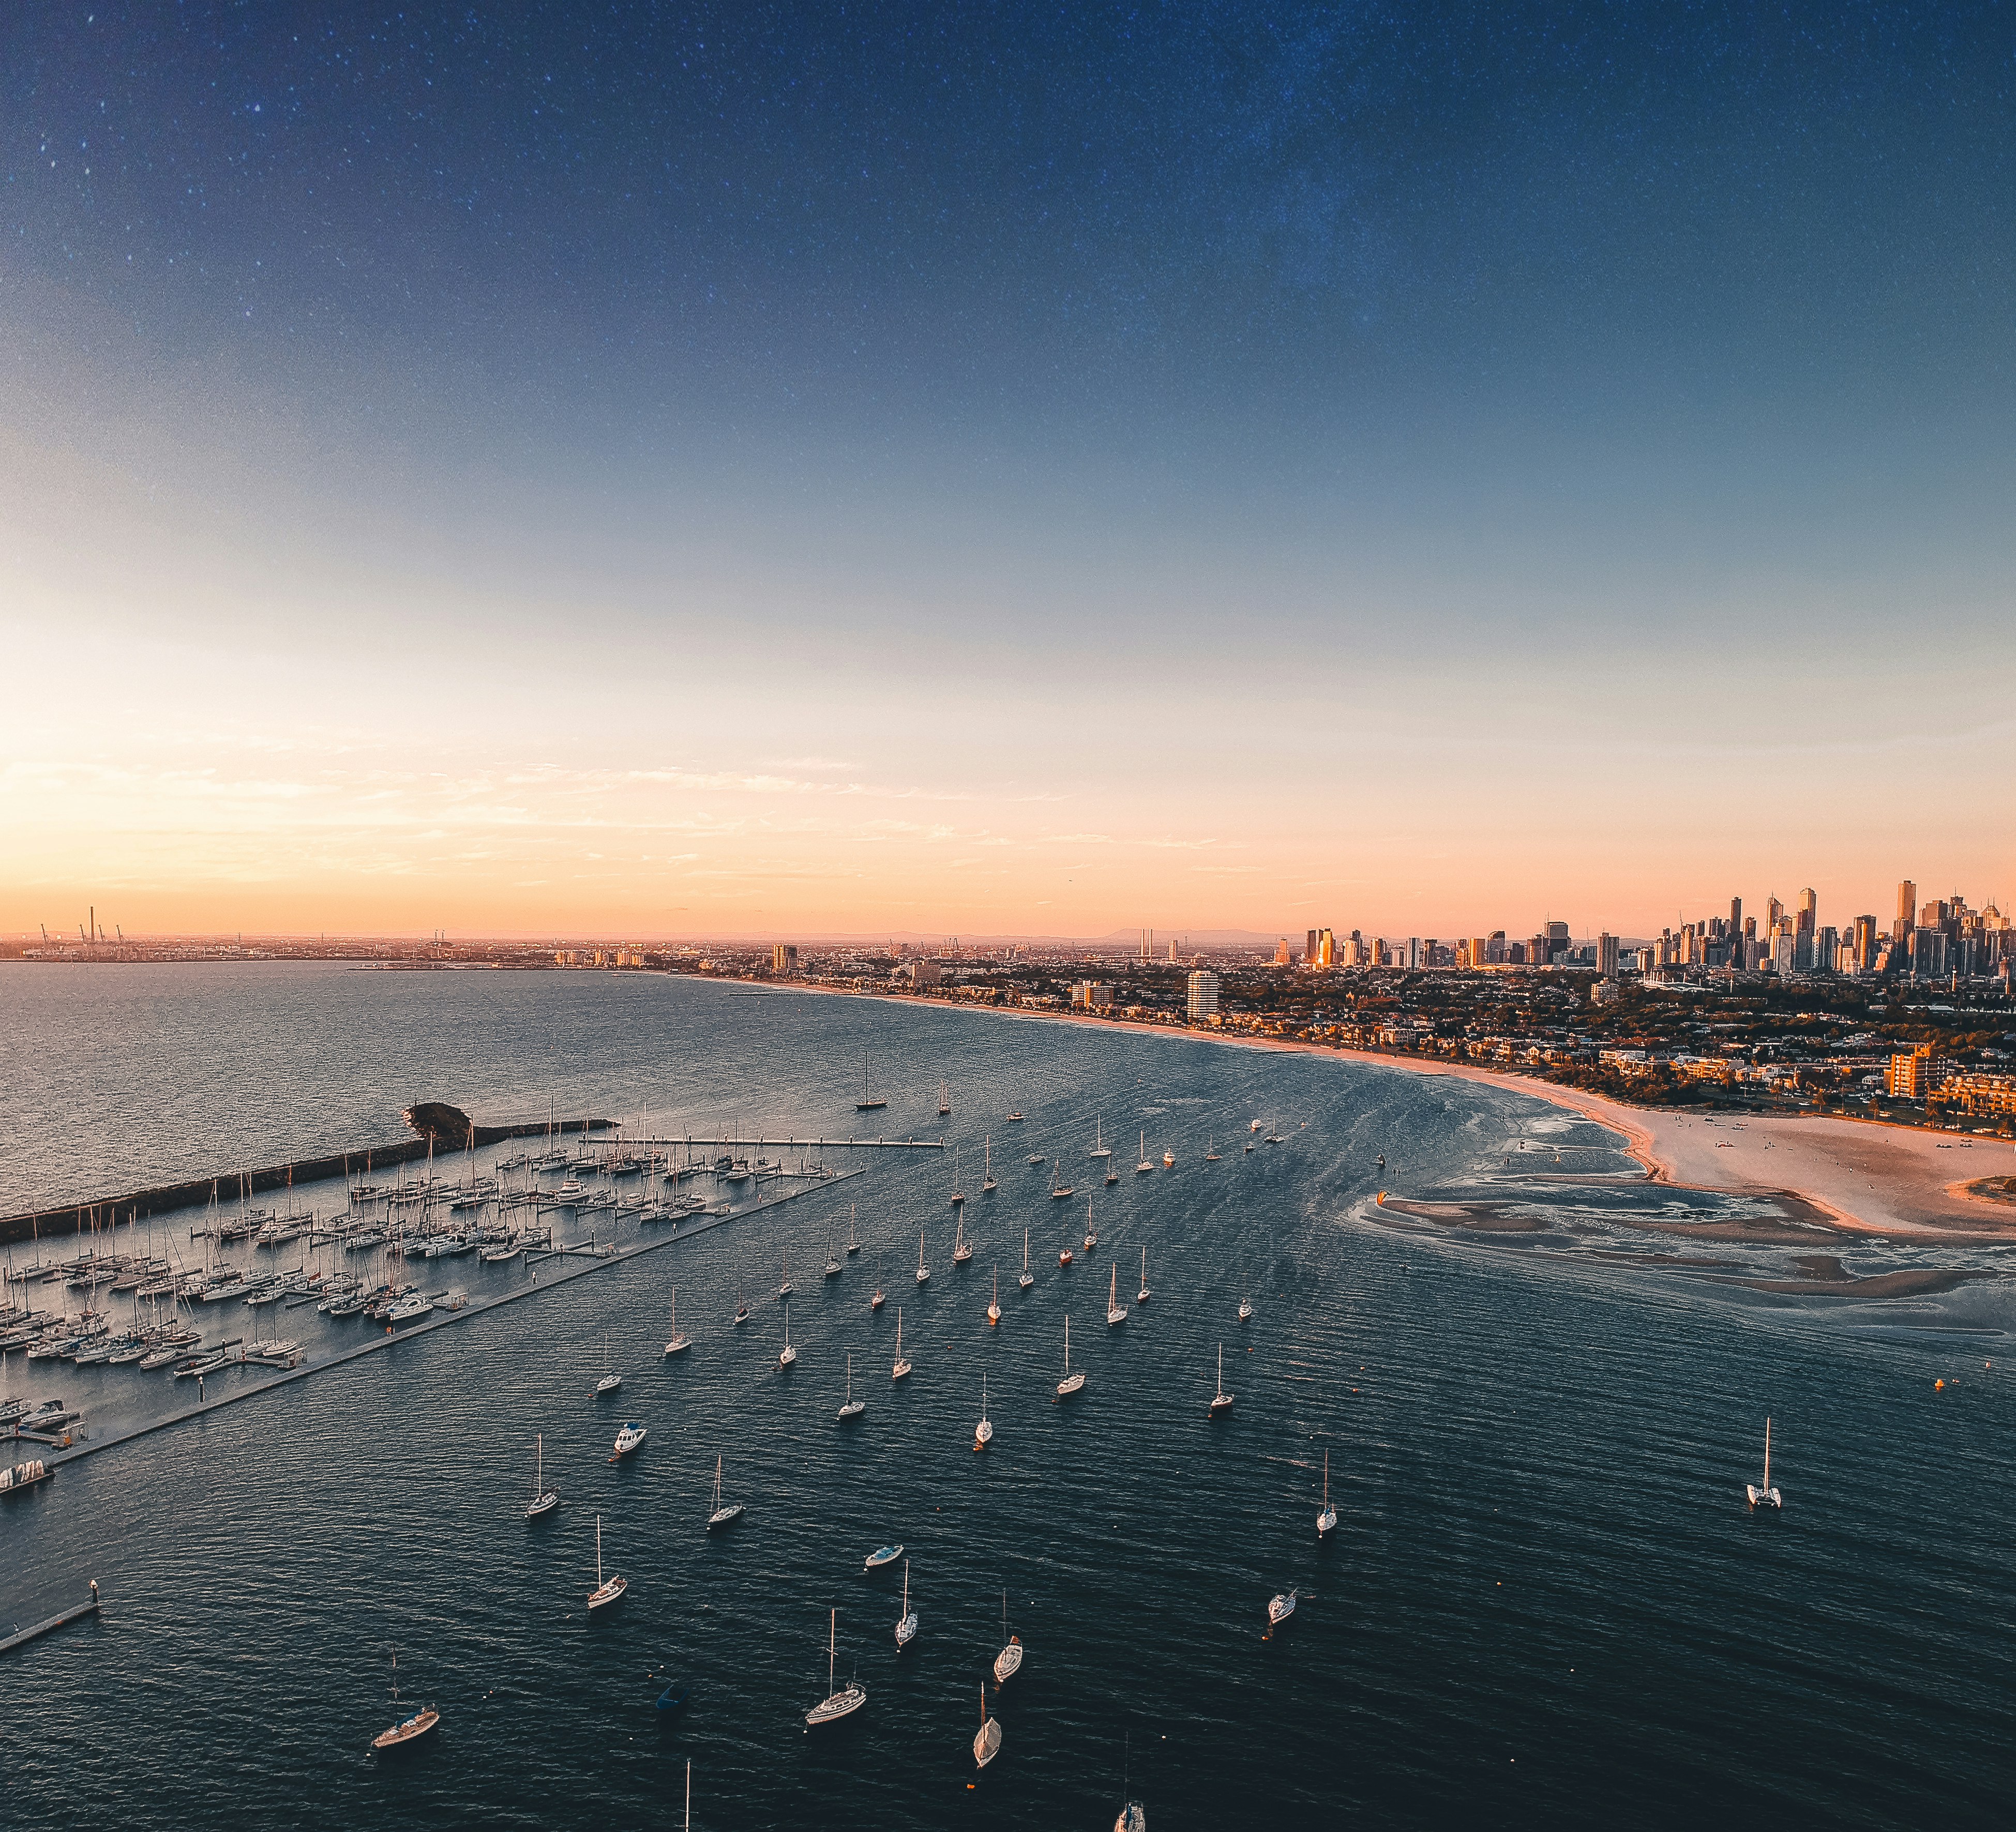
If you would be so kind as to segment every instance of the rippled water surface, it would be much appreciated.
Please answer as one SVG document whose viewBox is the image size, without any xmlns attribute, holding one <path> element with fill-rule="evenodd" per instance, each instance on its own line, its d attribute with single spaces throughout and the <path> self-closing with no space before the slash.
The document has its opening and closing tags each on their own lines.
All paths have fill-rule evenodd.
<svg viewBox="0 0 2016 1832">
<path fill-rule="evenodd" d="M 1000 1188 L 966 1207 L 976 1258 L 952 1265 L 952 1164 L 935 1154 L 847 1161 L 862 1175 L 80 1460 L 0 1510 L 0 1628 L 42 1616 L 101 1581 L 106 1613 L 5 1657 L 9 1826 L 676 1826 L 686 1760 L 706 1827 L 1109 1827 L 1127 1776 L 1157 1828 L 1268 1823 L 1689 1825 L 1740 1812 L 1799 1824 L 2003 1824 L 2011 1786 L 2012 1413 L 2000 1353 L 2006 1286 L 1895 1308 L 1782 1302 L 1625 1266 L 1381 1226 L 1372 1196 L 1474 1186 L 1521 1139 L 1593 1148 L 1582 1168 L 1617 1168 L 1602 1134 L 1525 1096 L 1327 1060 L 954 1011 L 603 975 L 377 974 L 277 967 L 6 970 L 5 1208 L 396 1137 L 407 1100 L 454 1099 L 484 1119 L 596 1110 L 686 1129 L 846 1136 L 865 1050 L 891 1098 L 879 1130 L 935 1138 L 941 1078 L 967 1190 L 988 1136 Z M 1006 1591 L 1028 1663 L 997 1697 L 1004 1753 L 976 1776 L 969 1751 Z M 36 1366 L 9 1390 L 87 1392 L 88 1420 L 144 1412 L 136 1370 Z M 393 1647 L 403 1688 L 445 1713 L 431 1746 L 376 1763 Z M 857 1721 L 807 1737 L 836 1607 L 841 1660 L 870 1694 Z M 920 1637 L 896 1654 L 901 1571 L 862 1576 L 862 1555 L 888 1538 L 906 1542 Z M 1787 1512 L 1766 1521 L 1743 1506 L 1769 1411 Z M 535 1432 L 564 1504 L 541 1527 L 521 1520 Z M 629 1595 L 590 1621 L 596 1514 Z M 1131 1297 L 1145 1246 L 1154 1298 L 1116 1330 L 1103 1320 L 1111 1265 Z M 712 1539 L 703 1530 L 716 1455 L 747 1521 Z M 868 1250 L 830 1281 L 817 1268 L 853 1204 Z M 776 1279 L 790 1256 L 797 1368 L 780 1376 Z M 661 1731 L 651 1704 L 667 1672 L 693 1683 L 684 1718 Z M 1087 1264 L 1057 1265 L 1091 1195 L 1100 1243 Z M 1085 1393 L 1055 1405 L 1067 1314 Z M 1085 1154 L 1099 1121 L 1124 1172 L 1107 1190 Z M 606 1461 L 623 1416 L 651 1427 L 632 1463 Z M 592 1398 L 607 1341 L 626 1382 L 615 1402 Z M 1315 1540 L 1326 1452 L 1341 1526 Z M 1292 1624 L 1265 1637 L 1267 1598 L 1298 1586 Z M 661 1355 L 672 1287 L 691 1353 Z M 849 1352 L 866 1418 L 837 1424 Z M 1207 1418 L 1221 1342 L 1233 1413 Z M 889 1380 L 898 1305 L 914 1376 Z M 971 1450 L 985 1373 L 997 1438 Z M 1025 1226 L 1037 1284 L 1015 1291 Z M 1049 1198 L 1053 1156 L 1080 1194 Z M 1285 1141 L 1244 1150 L 1256 1118 Z M 1004 1322 L 984 1317 L 998 1265 Z M 913 1282 L 921 1227 L 933 1277 Z"/>
</svg>

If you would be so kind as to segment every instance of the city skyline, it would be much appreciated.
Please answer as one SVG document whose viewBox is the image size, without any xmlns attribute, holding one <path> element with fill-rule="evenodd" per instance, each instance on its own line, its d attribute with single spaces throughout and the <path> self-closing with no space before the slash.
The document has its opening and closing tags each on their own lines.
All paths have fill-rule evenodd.
<svg viewBox="0 0 2016 1832">
<path fill-rule="evenodd" d="M 2013 738 L 2011 282 L 2005 23 L 1989 9 L 1850 28 L 1818 6 L 1781 18 L 1427 8 L 1392 20 L 1294 5 L 1265 20 L 857 9 L 845 34 L 815 16 L 612 17 L 589 30 L 413 8 L 391 25 L 337 9 L 315 34 L 284 16 L 196 5 L 162 20 L 23 13 L 0 27 L 21 91 L 0 143 L 0 321 L 13 357 L 0 429 L 0 606 L 17 695 L 0 736 L 0 931 L 116 906 L 134 930 L 698 934 L 1290 927 L 1323 910 L 1409 933 L 1545 920 L 1642 934 L 1770 890 L 1789 859 L 1833 909 L 1867 909 L 1899 860 L 2007 904 L 2012 842 L 1994 802 Z"/>
</svg>

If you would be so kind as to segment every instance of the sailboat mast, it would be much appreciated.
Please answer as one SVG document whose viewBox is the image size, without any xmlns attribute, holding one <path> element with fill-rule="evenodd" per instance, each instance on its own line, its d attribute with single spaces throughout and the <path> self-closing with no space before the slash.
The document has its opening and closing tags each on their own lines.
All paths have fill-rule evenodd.
<svg viewBox="0 0 2016 1832">
<path fill-rule="evenodd" d="M 1765 1452 L 1763 1485 L 1765 1491 L 1768 1493 L 1769 1488 L 1771 1420 L 1767 1415 L 1766 1436 Z"/>
</svg>

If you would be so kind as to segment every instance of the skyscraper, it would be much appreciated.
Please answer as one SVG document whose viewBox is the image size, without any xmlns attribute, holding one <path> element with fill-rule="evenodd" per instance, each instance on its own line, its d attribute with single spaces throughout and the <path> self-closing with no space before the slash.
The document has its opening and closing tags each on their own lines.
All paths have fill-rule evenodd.
<svg viewBox="0 0 2016 1832">
<path fill-rule="evenodd" d="M 1807 887 L 1801 892 L 1796 933 L 1809 936 L 1814 933 L 1816 927 L 1816 894 L 1812 887 Z"/>
<path fill-rule="evenodd" d="M 1912 880 L 1903 880 L 1898 886 L 1896 916 L 1892 933 L 1893 941 L 1903 944 L 1916 924 L 1916 885 Z"/>
<path fill-rule="evenodd" d="M 1607 932 L 1599 934 L 1597 944 L 1597 964 L 1599 974 L 1604 978 L 1614 978 L 1617 974 L 1618 960 L 1618 938 Z"/>
<path fill-rule="evenodd" d="M 1218 1014 L 1221 981 L 1217 974 L 1208 970 L 1198 969 L 1190 974 L 1187 984 L 1187 1015 L 1191 1022 L 1199 1022 Z"/>
<path fill-rule="evenodd" d="M 1741 896 L 1733 896 L 1730 901 L 1729 923 L 1729 931 L 1732 936 L 1739 935 L 1743 932 L 1743 905 Z"/>
<path fill-rule="evenodd" d="M 1312 966 L 1316 963 L 1319 938 L 1318 930 L 1312 927 L 1307 932 L 1304 960 L 1305 966 Z"/>
</svg>

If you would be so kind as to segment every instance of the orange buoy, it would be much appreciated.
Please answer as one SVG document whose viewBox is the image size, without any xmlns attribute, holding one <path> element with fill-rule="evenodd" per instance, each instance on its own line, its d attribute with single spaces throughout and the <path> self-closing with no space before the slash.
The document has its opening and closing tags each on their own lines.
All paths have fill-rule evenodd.
<svg viewBox="0 0 2016 1832">
<path fill-rule="evenodd" d="M 1946 1384 L 1942 1379 L 1935 1380 L 1935 1391 L 1942 1391 Z"/>
</svg>

